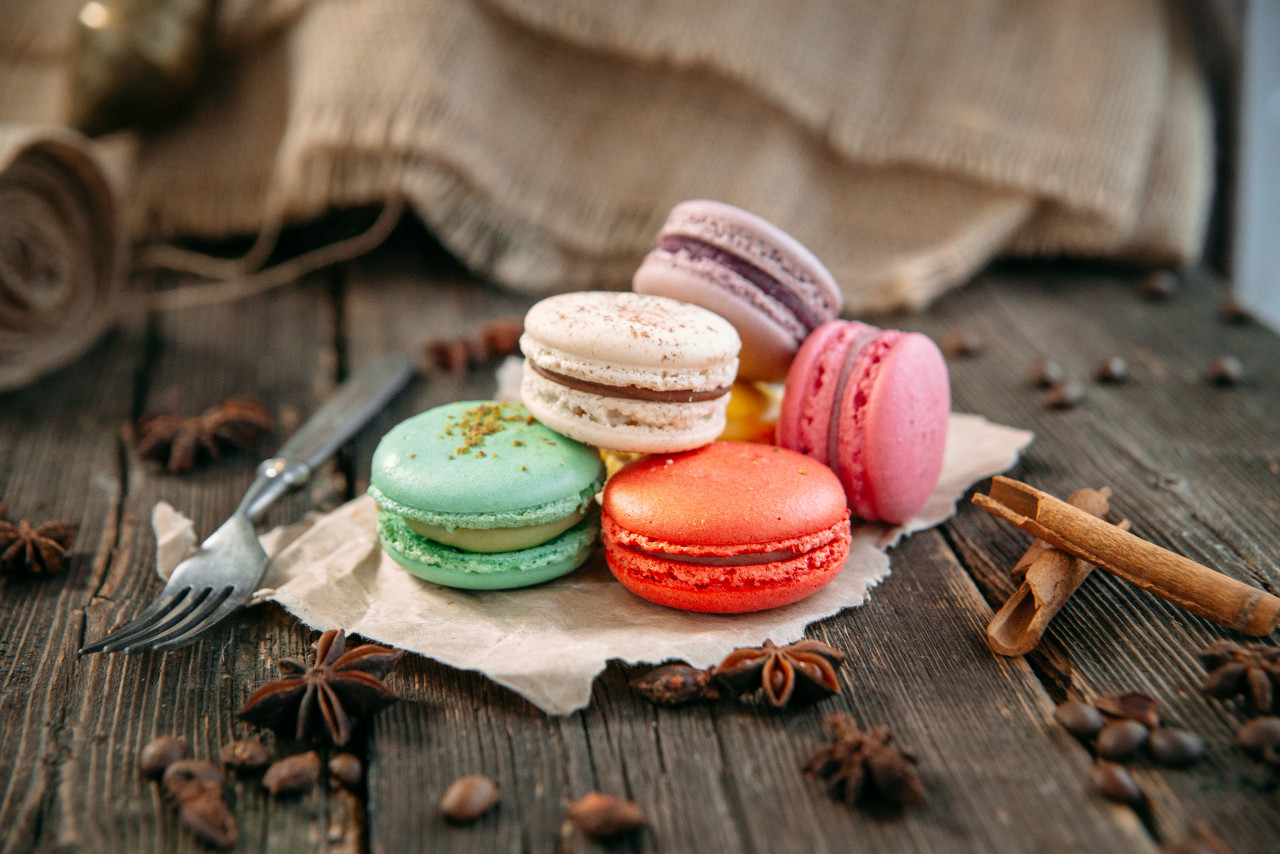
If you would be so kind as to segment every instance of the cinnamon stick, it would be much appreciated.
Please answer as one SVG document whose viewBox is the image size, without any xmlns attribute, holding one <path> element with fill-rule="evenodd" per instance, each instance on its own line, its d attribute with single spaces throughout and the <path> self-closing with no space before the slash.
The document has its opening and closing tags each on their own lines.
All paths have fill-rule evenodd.
<svg viewBox="0 0 1280 854">
<path fill-rule="evenodd" d="M 1280 623 L 1280 598 L 1141 539 L 1048 494 L 1015 480 L 998 476 L 993 479 L 990 495 L 974 494 L 973 501 L 987 511 L 1059 549 L 1107 571 L 1208 620 L 1252 636 L 1266 635 Z"/>
<path fill-rule="evenodd" d="M 994 616 L 987 629 L 987 642 L 992 651 L 1005 656 L 1025 655 L 1038 644 L 1052 619 L 1093 569 L 1093 565 L 1058 549 L 1043 540 L 1036 540 L 1013 568 L 1013 576 L 1022 583 Z M 1099 489 L 1080 489 L 1068 496 L 1067 503 L 1093 516 L 1103 518 L 1109 511 L 1110 488 L 1104 486 Z M 1128 522 L 1123 520 L 1118 526 L 1127 531 Z"/>
</svg>

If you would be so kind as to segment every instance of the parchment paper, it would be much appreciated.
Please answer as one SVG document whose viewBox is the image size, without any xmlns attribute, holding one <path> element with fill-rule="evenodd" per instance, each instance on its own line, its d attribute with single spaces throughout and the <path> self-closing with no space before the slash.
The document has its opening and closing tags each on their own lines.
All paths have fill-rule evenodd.
<svg viewBox="0 0 1280 854">
<path fill-rule="evenodd" d="M 652 604 L 630 593 L 612 577 L 599 549 L 585 565 L 567 577 L 533 588 L 488 592 L 453 590 L 422 581 L 400 568 L 378 546 L 375 503 L 367 495 L 297 525 L 274 529 L 262 538 L 271 560 L 256 601 L 275 600 L 314 629 L 344 628 L 367 639 L 423 654 L 455 667 L 478 671 L 519 693 L 548 714 L 568 714 L 589 704 L 592 681 L 611 658 L 631 663 L 681 659 L 699 667 L 714 664 L 735 647 L 757 645 L 767 638 L 781 644 L 801 638 L 805 625 L 866 601 L 869 590 L 891 572 L 885 549 L 904 535 L 936 525 L 954 514 L 956 501 L 973 482 L 1008 469 L 1033 437 L 1030 432 L 993 424 L 978 416 L 952 414 L 941 481 L 922 513 L 903 526 L 857 524 L 849 560 L 836 580 L 814 596 L 782 608 L 746 615 L 700 615 Z M 159 544 L 158 567 L 166 576 L 196 541 L 189 521 L 163 503 L 152 514 Z"/>
</svg>

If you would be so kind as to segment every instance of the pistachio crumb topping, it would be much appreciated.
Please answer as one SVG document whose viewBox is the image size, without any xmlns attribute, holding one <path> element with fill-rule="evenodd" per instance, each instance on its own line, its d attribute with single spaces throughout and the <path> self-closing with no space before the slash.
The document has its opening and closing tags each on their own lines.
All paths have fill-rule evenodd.
<svg viewBox="0 0 1280 854">
<path fill-rule="evenodd" d="M 500 403 L 482 403 L 463 412 L 444 428 L 443 434 L 459 439 L 463 444 L 455 448 L 455 454 L 464 455 L 482 446 L 486 437 L 500 432 L 505 429 L 507 424 L 523 422 L 530 426 L 534 420 L 531 416 L 525 416 L 513 411 L 509 405 Z M 477 451 L 478 458 L 486 456 L 485 451 Z M 518 440 L 511 443 L 517 446 L 521 444 Z"/>
</svg>

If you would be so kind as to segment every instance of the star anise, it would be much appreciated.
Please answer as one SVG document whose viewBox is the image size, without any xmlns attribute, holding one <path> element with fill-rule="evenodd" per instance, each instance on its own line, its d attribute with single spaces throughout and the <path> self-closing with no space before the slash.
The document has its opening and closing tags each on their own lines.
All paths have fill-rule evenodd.
<svg viewBox="0 0 1280 854">
<path fill-rule="evenodd" d="M 819 699 L 838 693 L 840 686 L 836 672 L 845 659 L 842 652 L 818 640 L 806 639 L 783 647 L 778 647 L 767 639 L 761 647 L 736 649 L 712 670 L 715 678 L 740 695 L 751 694 L 760 691 L 768 702 L 777 709 L 790 703 Z"/>
<path fill-rule="evenodd" d="M 344 630 L 329 630 L 314 644 L 315 662 L 310 667 L 298 658 L 282 658 L 278 664 L 284 677 L 260 687 L 237 713 L 241 719 L 300 740 L 327 740 L 338 747 L 348 742 L 356 719 L 369 716 L 398 699 L 398 695 L 382 682 L 404 652 L 374 644 L 365 644 L 347 652 Z"/>
<path fill-rule="evenodd" d="M 894 804 L 923 804 L 927 797 L 917 769 L 917 757 L 911 752 L 894 745 L 894 738 L 889 727 L 879 726 L 868 732 L 861 731 L 852 717 L 844 712 L 828 714 L 823 723 L 830 740 L 814 753 L 804 768 L 806 774 L 823 779 L 831 796 L 851 806 L 874 795 Z"/>
<path fill-rule="evenodd" d="M 273 428 L 272 422 L 265 409 L 258 401 L 245 397 L 233 397 L 197 416 L 162 414 L 146 416 L 135 425 L 136 449 L 141 457 L 161 461 L 170 472 L 189 471 L 204 459 L 216 460 L 227 450 L 247 447 Z"/>
<path fill-rule="evenodd" d="M 495 358 L 519 353 L 519 340 L 523 331 L 523 318 L 516 316 L 498 318 L 487 323 L 480 329 L 478 335 L 471 337 L 448 337 L 429 340 L 422 348 L 422 364 L 425 370 L 436 369 L 446 370 L 460 380 L 471 367 L 483 364 Z"/>
<path fill-rule="evenodd" d="M 1280 696 L 1280 649 L 1254 644 L 1242 646 L 1228 641 L 1218 641 L 1198 655 L 1208 673 L 1200 689 L 1206 695 L 1225 700 L 1242 695 L 1255 713 L 1268 714 L 1276 707 L 1277 696 Z"/>
<path fill-rule="evenodd" d="M 48 574 L 61 572 L 65 567 L 65 561 L 79 528 L 75 525 L 58 521 L 47 522 L 34 527 L 25 519 L 16 524 L 0 518 L 0 567 L 5 573 L 15 574 L 26 571 L 35 574 Z"/>
</svg>

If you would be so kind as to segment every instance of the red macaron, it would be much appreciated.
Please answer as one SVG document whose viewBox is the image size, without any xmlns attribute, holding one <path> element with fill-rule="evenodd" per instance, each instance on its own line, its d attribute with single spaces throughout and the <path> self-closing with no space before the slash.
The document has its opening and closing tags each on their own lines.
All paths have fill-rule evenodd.
<svg viewBox="0 0 1280 854">
<path fill-rule="evenodd" d="M 603 494 L 602 534 L 608 563 L 615 576 L 631 591 L 650 601 L 685 610 L 716 613 L 742 613 L 781 606 L 807 597 L 828 584 L 844 566 L 851 545 L 850 515 L 840 482 L 831 470 L 809 457 L 779 447 L 743 442 L 719 442 L 685 453 L 652 455 L 629 465 L 608 481 Z"/>
</svg>

